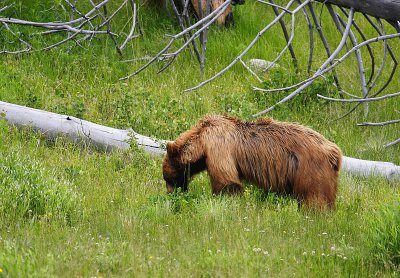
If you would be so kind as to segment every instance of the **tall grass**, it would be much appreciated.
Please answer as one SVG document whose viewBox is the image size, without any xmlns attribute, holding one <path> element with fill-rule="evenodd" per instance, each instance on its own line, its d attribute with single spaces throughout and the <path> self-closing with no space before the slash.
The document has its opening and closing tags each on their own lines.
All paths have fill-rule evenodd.
<svg viewBox="0 0 400 278">
<path fill-rule="evenodd" d="M 300 211 L 292 198 L 263 193 L 247 183 L 243 196 L 212 196 L 207 175 L 203 173 L 194 179 L 187 194 L 166 195 L 161 169 L 161 158 L 153 158 L 136 149 L 106 153 L 97 152 L 84 145 L 75 145 L 62 137 L 50 142 L 43 135 L 27 130 L 22 131 L 9 127 L 0 117 L 0 277 L 93 276 L 151 277 L 180 276 L 212 277 L 305 276 L 310 277 L 333 276 L 380 276 L 395 277 L 399 274 L 398 257 L 398 219 L 399 186 L 377 177 L 361 178 L 341 174 L 336 212 L 318 214 Z M 250 85 L 258 84 L 242 67 L 235 67 L 216 81 L 192 93 L 181 93 L 184 89 L 200 81 L 197 63 L 187 52 L 162 74 L 156 74 L 157 64 L 126 82 L 117 79 L 137 69 L 141 63 L 122 63 L 109 39 L 91 41 L 85 49 L 62 47 L 49 52 L 18 56 L 0 56 L 0 100 L 80 117 L 105 125 L 124 128 L 130 127 L 139 133 L 164 139 L 173 139 L 207 113 L 227 113 L 246 118 L 279 100 L 284 94 L 262 94 L 252 92 Z M 272 112 L 270 116 L 282 120 L 295 121 L 310 126 L 338 144 L 348 156 L 400 163 L 399 146 L 383 149 L 383 143 L 399 137 L 399 130 L 393 127 L 361 128 L 354 124 L 365 119 L 361 110 L 342 120 L 335 120 L 349 110 L 350 105 L 339 105 L 316 99 L 315 92 L 321 92 L 334 95 L 336 91 L 329 79 L 317 83 L 290 103 Z M 270 10 L 259 9 L 260 4 L 249 1 L 243 6 L 235 8 L 236 26 L 227 30 L 211 27 L 205 76 L 211 76 L 234 58 L 253 37 L 264 23 L 260 20 L 274 17 Z M 144 6 L 140 11 L 145 38 L 134 41 L 127 52 L 137 57 L 151 54 L 163 47 L 165 28 L 171 33 L 179 29 L 166 14 Z M 264 86 L 272 87 L 290 83 L 303 77 L 305 72 L 295 73 L 288 55 L 280 63 L 280 67 L 267 74 Z M 271 60 L 285 42 L 277 29 L 269 33 L 246 58 L 263 58 Z M 400 101 L 394 99 L 371 104 L 369 120 L 384 120 L 396 117 Z M 350 60 L 339 71 L 348 87 L 356 93 L 355 68 Z M 31 12 L 44 3 L 21 3 L 20 13 L 27 11 L 30 18 L 46 19 L 46 14 Z M 306 65 L 308 53 L 298 50 L 300 65 Z M 398 73 L 388 90 L 398 90 L 400 83 Z M 295 42 L 297 46 L 307 43 L 307 37 L 299 35 Z M 337 33 L 332 27 L 328 40 L 335 42 Z M 301 24 L 297 32 L 304 32 Z"/>
</svg>

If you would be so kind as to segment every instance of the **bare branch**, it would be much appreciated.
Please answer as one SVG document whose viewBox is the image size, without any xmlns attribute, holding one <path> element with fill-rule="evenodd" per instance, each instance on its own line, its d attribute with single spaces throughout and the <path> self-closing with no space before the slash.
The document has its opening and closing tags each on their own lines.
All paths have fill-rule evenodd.
<svg viewBox="0 0 400 278">
<path fill-rule="evenodd" d="M 111 0 L 104 0 L 87 13 L 84 16 L 74 20 L 66 22 L 36 22 L 28 21 L 12 18 L 8 18 L 0 17 L 0 22 L 3 22 L 12 24 L 16 24 L 33 26 L 46 28 L 51 29 L 47 27 L 54 26 L 54 27 L 58 26 L 60 30 L 62 27 L 69 26 L 80 22 L 87 19 L 88 18 L 96 11 L 100 8 L 106 4 Z M 58 28 L 53 28 L 56 29 Z"/>
<path fill-rule="evenodd" d="M 10 4 L 10 5 L 0 8 L 0 12 L 2 12 L 9 8 L 13 6 L 15 4 Z"/>
<path fill-rule="evenodd" d="M 23 44 L 26 45 L 26 48 L 21 50 L 15 51 L 0 51 L 0 54 L 18 54 L 26 52 L 29 52 L 32 48 L 32 46 L 30 44 L 23 40 L 17 35 L 9 28 L 8 24 L 7 24 L 3 22 L 2 24 L 4 25 L 7 30 Z"/>
<path fill-rule="evenodd" d="M 313 28 L 314 28 L 312 24 L 309 16 L 307 11 L 305 7 L 302 10 L 306 20 L 307 24 L 309 28 L 309 46 L 310 44 L 309 51 L 309 57 L 308 61 L 307 72 L 310 73 L 311 71 L 312 62 L 313 58 L 314 42 L 314 35 Z M 301 0 L 298 0 L 299 5 L 300 4 L 302 3 Z"/>
<path fill-rule="evenodd" d="M 395 145 L 400 143 L 400 138 L 396 139 L 395 141 L 385 144 L 384 147 L 387 148 Z"/>
<path fill-rule="evenodd" d="M 289 37 L 285 23 L 283 19 L 281 17 L 279 20 L 280 25 L 286 41 L 288 45 L 289 49 L 292 59 L 293 64 L 297 73 L 298 70 L 298 62 L 293 48 L 291 42 L 289 45 Z M 278 8 L 275 4 L 273 0 L 269 0 L 276 16 L 280 15 L 279 14 Z M 266 4 L 268 4 L 267 2 Z M 264 71 L 266 71 L 265 69 Z"/>
<path fill-rule="evenodd" d="M 245 68 L 260 82 L 263 82 L 263 80 L 248 66 L 246 64 L 241 58 L 240 61 Z"/>
<path fill-rule="evenodd" d="M 353 99 L 340 99 L 332 98 L 320 95 L 321 94 L 317 94 L 317 96 L 323 99 L 338 102 L 364 102 L 377 101 L 389 98 L 395 97 L 400 95 L 400 92 L 396 92 L 398 93 L 388 94 L 384 96 L 371 98 Z"/>
<path fill-rule="evenodd" d="M 173 58 L 177 55 L 193 40 L 198 37 L 201 32 L 215 21 L 227 8 L 230 4 L 232 0 L 227 0 L 219 7 L 212 12 L 207 16 L 197 22 L 179 33 L 173 36 L 167 45 L 159 52 L 148 62 L 140 68 L 131 74 L 127 76 L 119 79 L 121 80 L 125 80 L 139 73 L 145 69 L 155 61 L 160 59 L 160 57 L 167 58 Z M 202 25 L 203 25 L 198 31 L 196 31 L 182 47 L 173 53 L 167 54 L 166 53 L 175 41 L 184 36 L 189 32 Z M 202 24 L 206 22 L 206 24 Z"/>
<path fill-rule="evenodd" d="M 316 26 L 317 31 L 326 51 L 328 58 L 331 56 L 331 51 L 327 41 L 324 34 L 322 30 L 322 28 L 318 20 L 314 10 L 313 5 L 314 4 L 310 3 L 308 5 L 311 15 Z M 333 68 L 332 70 L 333 76 L 336 86 L 339 91 L 343 90 L 342 89 L 339 82 L 335 69 Z M 332 65 L 332 62 L 330 62 L 330 65 Z"/>
<path fill-rule="evenodd" d="M 383 126 L 387 125 L 400 123 L 400 119 L 398 120 L 393 120 L 382 122 L 368 122 L 358 123 L 357 126 Z"/>
<path fill-rule="evenodd" d="M 288 101 L 294 97 L 307 87 L 312 84 L 315 78 L 324 73 L 324 70 L 327 66 L 329 64 L 333 61 L 342 49 L 345 44 L 346 41 L 349 34 L 352 23 L 354 12 L 353 8 L 352 10 L 351 8 L 347 24 L 341 41 L 336 49 L 332 54 L 321 66 L 314 75 L 313 78 L 305 83 L 300 87 L 280 101 L 276 104 L 252 116 L 256 117 L 269 112 L 273 110 L 276 106 L 284 103 Z"/>
<path fill-rule="evenodd" d="M 202 86 L 212 81 L 223 74 L 235 65 L 254 45 L 266 31 L 267 31 L 279 21 L 279 19 L 283 17 L 288 12 L 284 11 L 283 11 L 271 22 L 265 27 L 260 31 L 258 33 L 251 43 L 247 46 L 243 52 L 238 56 L 226 67 L 218 73 L 212 77 L 202 82 L 196 86 L 185 90 L 185 92 L 188 92 L 197 89 Z M 289 9 L 295 0 L 290 0 L 286 7 L 286 10 Z M 300 6 L 302 6 L 306 5 L 309 1 L 307 1 Z M 295 11 L 292 12 L 295 13 Z"/>
<path fill-rule="evenodd" d="M 391 34 L 375 37 L 361 43 L 351 49 L 347 52 L 339 59 L 335 60 L 335 62 L 330 66 L 322 70 L 318 73 L 318 72 L 311 77 L 295 84 L 285 87 L 273 89 L 265 89 L 254 87 L 252 88 L 256 91 L 269 92 L 283 91 L 290 90 L 308 83 L 314 80 L 327 72 L 331 70 L 339 64 L 343 62 L 346 58 L 357 50 L 368 44 L 379 42 L 379 41 L 391 39 L 400 37 L 400 33 L 394 33 L 396 34 Z M 334 59 L 329 59 L 325 62 L 331 63 Z"/>
<path fill-rule="evenodd" d="M 135 37 L 134 34 L 137 21 L 137 12 L 136 5 L 133 0 L 130 0 L 130 4 L 132 9 L 132 25 L 129 33 L 125 40 L 118 49 L 122 50 L 126 47 L 127 43 Z"/>
<path fill-rule="evenodd" d="M 368 94 L 367 84 L 365 76 L 365 70 L 362 55 L 360 49 L 359 49 L 355 51 L 359 72 L 359 74 L 362 92 L 363 97 L 366 98 Z M 357 46 L 358 44 L 356 39 L 352 31 L 350 29 L 349 36 L 349 37 L 353 45 L 353 46 Z M 368 103 L 364 103 L 364 116 L 366 117 L 368 114 Z M 343 20 L 338 14 L 337 17 L 340 22 L 343 26 L 345 26 Z"/>
</svg>

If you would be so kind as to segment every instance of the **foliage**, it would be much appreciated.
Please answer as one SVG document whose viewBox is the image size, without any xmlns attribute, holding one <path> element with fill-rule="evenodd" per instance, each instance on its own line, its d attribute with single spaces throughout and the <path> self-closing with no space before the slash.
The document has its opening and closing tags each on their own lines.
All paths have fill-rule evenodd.
<svg viewBox="0 0 400 278">
<path fill-rule="evenodd" d="M 371 241 L 372 249 L 372 253 L 377 262 L 382 264 L 396 267 L 400 267 L 400 206 L 399 202 L 395 202 L 394 204 L 390 205 L 383 206 L 376 214 L 375 218 L 371 220 L 373 229 Z"/>
<path fill-rule="evenodd" d="M 70 183 L 61 178 L 54 177 L 54 173 L 43 170 L 43 165 L 33 157 L 26 155 L 22 145 L 15 147 L 10 147 L 3 144 L 0 148 L 0 213 L 4 215 L 6 219 L 15 220 L 25 219 L 33 221 L 37 220 L 44 221 L 51 221 L 56 220 L 69 224 L 80 211 L 80 204 L 81 198 L 77 192 L 72 188 Z M 0 137 L 3 137 L 8 128 L 4 128 Z M 1 141 L 6 144 L 6 139 Z"/>
</svg>

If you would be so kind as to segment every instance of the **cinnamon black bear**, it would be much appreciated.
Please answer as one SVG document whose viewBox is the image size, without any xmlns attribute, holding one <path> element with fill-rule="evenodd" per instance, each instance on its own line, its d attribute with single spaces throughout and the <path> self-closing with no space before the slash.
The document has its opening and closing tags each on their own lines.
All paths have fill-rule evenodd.
<svg viewBox="0 0 400 278">
<path fill-rule="evenodd" d="M 269 118 L 259 119 L 253 122 L 247 122 L 228 116 L 213 115 L 205 117 L 189 130 L 180 135 L 176 140 L 167 144 L 167 151 L 163 163 L 163 173 L 168 192 L 173 192 L 175 187 L 186 191 L 191 177 L 204 170 L 208 171 L 212 187 L 212 193 L 217 194 L 224 192 L 237 193 L 243 190 L 240 180 L 245 180 L 256 184 L 261 188 L 267 191 L 290 194 L 296 198 L 300 204 L 304 204 L 308 207 L 325 208 L 335 209 L 335 202 L 338 184 L 338 174 L 342 159 L 342 153 L 336 145 L 311 129 L 298 124 L 276 121 Z"/>
</svg>

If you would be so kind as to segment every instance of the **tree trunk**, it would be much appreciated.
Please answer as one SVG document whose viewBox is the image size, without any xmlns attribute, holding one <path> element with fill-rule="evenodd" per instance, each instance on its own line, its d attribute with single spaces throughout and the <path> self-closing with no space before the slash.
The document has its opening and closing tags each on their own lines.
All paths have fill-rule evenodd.
<svg viewBox="0 0 400 278">
<path fill-rule="evenodd" d="M 388 21 L 393 22 L 400 20 L 400 0 L 316 0 L 319 2 L 325 3 L 329 3 L 347 8 L 353 8 L 357 11 L 363 13 L 376 17 L 388 20 Z"/>
<path fill-rule="evenodd" d="M 21 106 L 0 101 L 0 118 L 4 117 L 9 124 L 19 127 L 30 127 L 44 134 L 51 139 L 61 135 L 68 137 L 74 141 L 84 141 L 95 146 L 97 148 L 109 151 L 116 149 L 130 149 L 130 142 L 136 142 L 137 146 L 142 148 L 147 152 L 153 155 L 162 155 L 166 152 L 164 146 L 167 141 L 153 139 L 149 137 L 141 135 L 133 131 L 111 128 L 73 117 Z M 342 170 L 351 174 L 363 176 L 368 176 L 373 175 L 382 176 L 390 180 L 395 180 L 400 179 L 400 166 L 387 162 L 370 161 L 352 158 L 344 156 Z"/>
</svg>

